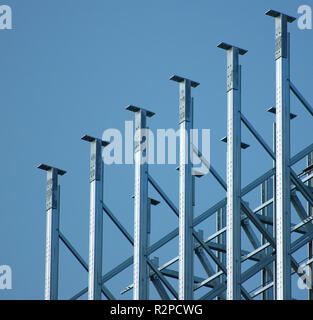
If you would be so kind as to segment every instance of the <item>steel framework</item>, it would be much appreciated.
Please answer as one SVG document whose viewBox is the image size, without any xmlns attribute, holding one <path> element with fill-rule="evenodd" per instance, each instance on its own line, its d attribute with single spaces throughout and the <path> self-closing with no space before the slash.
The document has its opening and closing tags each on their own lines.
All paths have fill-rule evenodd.
<svg viewBox="0 0 313 320">
<path fill-rule="evenodd" d="M 58 175 L 64 175 L 65 171 L 42 164 L 38 167 L 47 171 L 47 196 L 46 205 L 47 217 L 45 299 L 58 299 L 59 239 L 68 248 L 89 275 L 89 285 L 71 298 L 77 299 L 87 292 L 90 300 L 101 299 L 101 293 L 108 299 L 116 299 L 105 283 L 133 264 L 133 283 L 121 292 L 133 290 L 133 299 L 149 299 L 149 287 L 151 282 L 162 300 L 174 299 L 187 300 L 194 299 L 195 291 L 206 288 L 200 299 L 226 299 L 230 300 L 271 299 L 284 300 L 293 299 L 291 278 L 294 273 L 303 278 L 303 268 L 313 263 L 313 143 L 292 157 L 290 153 L 290 120 L 296 116 L 290 112 L 290 93 L 291 91 L 313 117 L 313 108 L 290 80 L 290 36 L 286 26 L 296 18 L 271 10 L 265 14 L 275 18 L 276 106 L 267 111 L 277 114 L 273 127 L 273 148 L 271 148 L 241 111 L 241 68 L 238 55 L 244 55 L 247 51 L 223 42 L 217 46 L 227 51 L 227 136 L 223 139 L 227 144 L 227 181 L 224 180 L 193 143 L 192 135 L 194 106 L 192 92 L 200 83 L 175 75 L 170 79 L 179 83 L 179 125 L 180 141 L 179 164 L 179 207 L 168 197 L 154 177 L 149 174 L 147 159 L 148 153 L 147 118 L 155 115 L 151 111 L 130 105 L 126 109 L 135 113 L 135 140 L 134 239 L 103 201 L 103 163 L 100 151 L 110 143 L 85 135 L 82 139 L 91 143 L 90 166 L 90 208 L 89 263 L 85 261 L 59 229 L 60 204 L 60 188 L 58 184 Z M 273 168 L 242 188 L 241 181 L 241 150 L 249 147 L 241 140 L 241 123 L 245 126 L 273 160 Z M 103 219 L 104 212 L 134 248 L 134 253 L 114 268 L 104 274 L 102 269 Z M 200 175 L 193 171 L 192 159 L 195 155 L 227 193 L 226 197 L 194 218 L 195 194 L 195 177 Z M 149 198 L 148 185 L 153 187 L 162 199 L 179 219 L 178 227 L 150 245 L 149 239 L 151 224 L 151 205 L 157 205 L 159 201 Z M 152 254 L 177 236 L 179 240 L 179 254 L 160 266 L 158 257 L 150 258 Z M 205 238 L 202 230 L 196 230 L 197 226 L 215 215 L 216 231 Z M 260 187 L 260 205 L 253 209 L 242 197 Z M 261 286 L 253 290 L 247 290 L 246 281 L 260 274 Z M 196 257 L 206 274 L 206 278 L 195 275 L 194 261 Z M 307 258 L 302 261 L 295 260 L 294 253 L 307 246 Z M 298 174 L 293 167 L 302 160 L 306 160 L 306 167 Z M 243 235 L 247 238 L 253 250 L 244 250 L 241 241 Z M 291 224 L 293 211 L 301 221 L 296 224 Z M 313 299 L 312 286 L 308 285 L 308 299 Z M 178 278 L 178 291 L 170 280 Z M 170 268 L 175 262 L 179 263 L 178 271 Z M 249 266 L 243 269 L 243 262 L 249 262 Z M 296 235 L 296 240 L 292 240 L 292 235 Z"/>
</svg>

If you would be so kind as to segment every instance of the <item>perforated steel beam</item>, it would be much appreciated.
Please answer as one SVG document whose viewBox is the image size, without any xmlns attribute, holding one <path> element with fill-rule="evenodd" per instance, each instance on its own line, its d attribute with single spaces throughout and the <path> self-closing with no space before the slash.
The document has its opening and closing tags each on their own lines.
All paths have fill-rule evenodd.
<svg viewBox="0 0 313 320">
<path fill-rule="evenodd" d="M 313 243 L 311 240 L 308 245 L 308 259 L 311 260 L 313 256 Z M 310 167 L 313 165 L 313 152 L 307 156 L 307 166 Z M 307 211 L 309 216 L 313 216 L 313 208 L 312 206 L 308 201 L 307 206 Z M 313 290 L 312 288 L 308 288 L 308 300 L 313 300 Z M 310 187 L 313 187 L 313 179 L 310 179 L 307 184 L 309 188 Z M 312 273 L 312 263 L 311 263 L 308 265 L 310 269 L 311 267 L 311 275 Z M 308 174 L 311 172 L 313 171 L 309 171 Z"/>
<path fill-rule="evenodd" d="M 103 195 L 103 163 L 101 155 L 102 148 L 108 145 L 109 143 L 100 139 L 85 135 L 81 139 L 90 142 L 91 151 L 90 152 L 90 215 L 89 238 L 89 263 L 88 286 L 88 300 L 101 300 L 101 292 L 102 286 L 101 282 L 102 274 L 102 262 L 103 240 L 103 215 L 102 211 Z"/>
<path fill-rule="evenodd" d="M 67 172 L 47 165 L 41 164 L 37 168 L 47 171 L 47 185 L 46 208 L 46 240 L 45 275 L 45 300 L 58 300 L 58 284 L 59 262 L 59 228 L 60 206 L 60 187 L 58 184 L 58 175 L 63 175 Z"/>
<path fill-rule="evenodd" d="M 193 241 L 193 182 L 191 156 L 190 146 L 192 123 L 192 106 L 191 87 L 197 87 L 199 83 L 177 76 L 172 76 L 171 80 L 179 82 L 179 114 L 180 136 L 179 179 L 179 300 L 193 300 L 193 280 L 194 272 Z"/>
<path fill-rule="evenodd" d="M 226 213 L 227 229 L 227 300 L 241 300 L 241 254 L 241 226 L 240 222 L 241 212 L 241 113 L 241 67 L 239 64 L 239 55 L 244 55 L 247 51 L 222 42 L 218 47 L 227 50 L 227 112 L 228 116 L 227 123 L 227 209 Z"/>
<path fill-rule="evenodd" d="M 269 200 L 273 198 L 273 180 L 274 179 L 270 178 L 261 185 L 261 198 L 262 204 Z M 262 286 L 266 288 L 267 284 L 273 281 L 273 265 L 270 265 L 262 270 Z M 273 285 L 266 290 L 262 292 L 263 300 L 273 300 Z M 262 212 L 263 215 L 272 219 L 273 219 L 273 204 L 270 205 L 263 209 Z M 269 255 L 273 252 L 273 248 L 269 246 L 269 247 L 264 250 L 265 255 Z M 269 234 L 273 234 L 273 226 L 267 224 L 266 229 L 271 233 Z M 262 244 L 264 245 L 268 240 L 262 235 Z"/>
<path fill-rule="evenodd" d="M 291 222 L 290 217 L 291 213 L 290 202 L 290 90 L 289 86 L 290 74 L 290 37 L 287 30 L 287 23 L 295 21 L 295 18 L 286 15 L 282 13 L 271 10 L 266 14 L 275 18 L 275 45 L 276 49 L 275 53 L 276 65 L 276 230 L 277 248 L 276 275 L 276 300 L 291 300 L 291 259 L 290 254 L 291 232 Z"/>
<path fill-rule="evenodd" d="M 276 240 L 276 176 L 274 173 L 273 178 L 273 226 L 273 236 Z M 274 120 L 273 125 L 273 151 L 275 155 L 275 159 L 273 159 L 273 167 L 275 170 L 276 172 L 276 123 Z M 276 300 L 276 258 L 273 262 L 273 299 Z"/>
<path fill-rule="evenodd" d="M 148 137 L 146 132 L 147 126 L 147 117 L 152 117 L 154 113 L 144 109 L 130 105 L 126 109 L 135 113 L 135 188 L 134 197 L 135 201 L 134 208 L 134 271 L 133 275 L 134 279 L 134 283 L 133 300 L 148 300 L 149 276 L 148 258 L 149 238 L 149 219 L 150 205 L 148 195 L 148 166 L 147 159 L 149 150 L 148 149 Z"/>
</svg>

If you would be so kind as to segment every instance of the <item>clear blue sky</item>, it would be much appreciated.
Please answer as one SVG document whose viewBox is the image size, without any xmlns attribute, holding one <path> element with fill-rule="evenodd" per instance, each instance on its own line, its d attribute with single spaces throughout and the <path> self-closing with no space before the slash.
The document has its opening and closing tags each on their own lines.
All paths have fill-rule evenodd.
<svg viewBox="0 0 313 320">
<path fill-rule="evenodd" d="M 0 265 L 9 264 L 13 271 L 13 289 L 9 291 L 0 290 L 0 299 L 42 299 L 44 295 L 45 221 L 45 173 L 35 168 L 41 161 L 69 171 L 61 180 L 61 229 L 84 258 L 88 260 L 89 196 L 89 145 L 79 139 L 85 133 L 100 137 L 106 128 L 116 128 L 123 130 L 125 120 L 131 120 L 133 115 L 123 109 L 126 105 L 133 104 L 144 107 L 157 113 L 148 123 L 152 129 L 178 127 L 178 86 L 167 79 L 173 74 L 178 74 L 199 82 L 200 86 L 193 91 L 195 99 L 195 127 L 211 129 L 211 162 L 225 178 L 226 146 L 218 140 L 226 135 L 226 54 L 215 46 L 222 41 L 231 43 L 250 51 L 241 60 L 243 67 L 243 92 L 242 111 L 263 135 L 267 142 L 271 145 L 273 116 L 264 111 L 275 103 L 274 20 L 264 14 L 270 8 L 298 17 L 297 8 L 304 3 L 313 6 L 312 0 L 233 1 L 149 0 L 73 1 L 7 0 L 0 3 L 11 5 L 13 12 L 13 30 L 0 30 L 1 51 L 0 56 L 1 71 L 0 84 L 2 115 L 0 129 L 1 140 Z M 104 200 L 132 234 L 133 230 L 133 167 L 129 165 L 106 167 L 105 172 Z M 301 31 L 294 22 L 290 27 L 292 43 L 292 79 L 309 101 L 313 102 L 311 78 L 313 73 L 312 55 L 313 45 L 313 30 Z M 61 244 L 60 257 L 60 298 L 67 299 L 87 285 L 87 274 Z M 105 217 L 103 270 L 107 271 L 132 253 L 131 247 L 116 230 L 115 226 Z M 271 167 L 271 160 L 247 131 L 243 128 L 243 140 L 252 146 L 243 153 L 243 186 Z M 301 105 L 293 97 L 291 110 L 299 115 L 292 123 L 292 155 L 312 142 L 312 120 Z M 223 197 L 225 193 L 209 175 L 197 184 L 197 215 Z M 173 166 L 152 166 L 150 171 L 174 202 L 178 205 L 178 175 Z M 153 211 L 152 242 L 179 224 L 173 213 L 163 204 Z M 113 281 L 106 284 L 118 298 L 121 290 L 132 282 L 132 269 L 129 268 Z M 160 264 L 178 254 L 177 239 L 155 255 L 160 255 Z M 211 220 L 201 228 L 208 229 L 216 223 Z M 130 292 L 121 298 L 132 298 Z"/>
</svg>

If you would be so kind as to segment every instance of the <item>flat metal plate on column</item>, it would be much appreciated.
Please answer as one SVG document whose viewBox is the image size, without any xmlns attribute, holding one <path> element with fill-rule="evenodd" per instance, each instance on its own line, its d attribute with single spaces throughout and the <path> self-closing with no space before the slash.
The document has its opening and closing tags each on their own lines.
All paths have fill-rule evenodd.
<svg viewBox="0 0 313 320">
<path fill-rule="evenodd" d="M 187 78 L 182 77 L 177 75 L 174 75 L 170 77 L 170 80 L 177 82 L 179 82 L 179 83 L 184 81 L 185 80 L 189 80 L 192 88 L 193 86 L 194 88 L 200 85 L 200 83 L 193 81 Z"/>
<path fill-rule="evenodd" d="M 64 176 L 62 175 L 66 174 L 66 171 L 59 169 L 55 167 L 50 166 L 45 164 L 41 164 L 36 167 L 42 170 L 47 171 L 48 171 L 52 169 L 52 168 L 56 169 L 59 175 Z"/>
<path fill-rule="evenodd" d="M 85 135 L 80 139 L 82 140 L 90 142 L 97 140 L 98 139 L 88 135 Z M 105 147 L 110 144 L 110 142 L 101 140 L 101 144 L 104 148 Z"/>
<path fill-rule="evenodd" d="M 133 105 L 128 105 L 125 109 L 133 112 L 137 112 L 141 110 L 145 112 L 148 117 L 151 117 L 155 115 L 155 113 L 143 108 L 137 107 Z"/>
<path fill-rule="evenodd" d="M 224 42 L 221 42 L 221 43 L 217 45 L 217 47 L 225 50 L 229 50 L 229 49 L 233 48 L 233 47 L 238 49 L 238 53 L 241 55 L 244 55 L 249 51 L 232 45 L 228 44 Z"/>
<path fill-rule="evenodd" d="M 292 16 L 287 15 L 283 13 L 273 10 L 270 10 L 266 12 L 266 15 L 270 16 L 275 17 L 275 18 L 280 16 L 282 14 L 286 16 L 287 17 L 287 21 L 290 23 L 291 23 L 296 20 L 296 18 Z"/>
</svg>

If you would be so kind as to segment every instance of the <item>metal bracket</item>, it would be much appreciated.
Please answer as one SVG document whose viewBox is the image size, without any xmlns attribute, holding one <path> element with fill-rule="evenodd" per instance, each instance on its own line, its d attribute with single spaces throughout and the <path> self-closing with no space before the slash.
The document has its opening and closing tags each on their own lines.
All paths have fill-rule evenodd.
<svg viewBox="0 0 313 320">
<path fill-rule="evenodd" d="M 182 77 L 177 75 L 174 75 L 170 77 L 170 80 L 180 83 L 186 81 L 184 80 L 190 81 L 190 83 L 191 87 L 195 88 L 200 85 L 200 83 L 193 81 L 187 78 Z"/>
<path fill-rule="evenodd" d="M 155 113 L 150 111 L 143 108 L 137 107 L 133 105 L 127 105 L 126 110 L 130 111 L 135 113 L 135 133 L 137 130 L 144 129 L 148 129 L 146 125 L 146 117 L 151 117 L 155 115 Z M 136 153 L 140 149 L 140 145 L 144 142 L 145 142 L 146 137 L 141 137 L 135 136 L 135 144 L 134 148 Z M 143 152 L 146 150 L 140 150 Z"/>
<path fill-rule="evenodd" d="M 87 135 L 85 135 L 80 139 L 82 140 L 90 142 L 92 142 L 96 140 L 100 140 L 100 139 Z M 105 147 L 110 144 L 110 142 L 101 140 L 101 145 L 104 147 Z"/>
<path fill-rule="evenodd" d="M 148 117 L 151 117 L 155 115 L 155 113 L 150 111 L 143 108 L 137 107 L 133 105 L 129 105 L 126 107 L 126 111 L 127 110 L 137 113 L 135 112 L 144 111 Z"/>
<path fill-rule="evenodd" d="M 229 50 L 233 48 L 239 49 L 238 50 L 238 52 L 240 55 L 244 55 L 249 51 L 232 45 L 228 44 L 224 42 L 221 42 L 217 47 L 225 50 Z"/>
<path fill-rule="evenodd" d="M 287 58 L 288 53 L 287 36 L 288 38 L 287 26 L 287 22 L 291 23 L 297 19 L 293 17 L 274 10 L 270 10 L 266 12 L 266 15 L 273 17 L 276 19 L 276 25 L 275 30 L 276 28 L 275 37 L 275 58 L 279 60 L 280 57 Z"/>
<path fill-rule="evenodd" d="M 63 176 L 66 172 L 66 171 L 44 164 L 41 164 L 36 167 L 47 172 L 51 171 L 51 176 L 48 175 L 48 177 L 46 189 L 46 208 L 47 212 L 50 208 L 55 209 L 58 207 L 58 194 L 57 175 L 59 175 Z"/>
<path fill-rule="evenodd" d="M 267 112 L 271 113 L 276 114 L 276 107 L 269 107 L 271 108 L 267 109 Z M 291 120 L 297 117 L 297 115 L 293 113 L 290 113 L 290 118 Z"/>
<path fill-rule="evenodd" d="M 268 10 L 266 13 L 266 15 L 271 16 L 275 18 L 276 18 L 282 15 L 286 16 L 287 20 L 287 22 L 291 23 L 295 21 L 296 19 L 295 17 L 284 14 L 284 13 L 273 10 Z"/>
<path fill-rule="evenodd" d="M 84 135 L 81 139 L 92 143 L 91 145 L 90 164 L 90 183 L 94 180 L 101 180 L 102 171 L 101 169 L 100 162 L 102 161 L 101 156 L 101 152 L 96 152 L 100 150 L 102 146 L 105 147 L 110 144 L 109 143 L 108 141 L 104 141 L 100 139 L 88 135 Z"/>
<path fill-rule="evenodd" d="M 45 171 L 48 171 L 52 169 L 56 169 L 58 174 L 59 175 L 64 176 L 62 175 L 66 174 L 66 171 L 59 169 L 55 167 L 50 166 L 45 164 L 41 164 L 37 166 L 37 168 Z"/>
<path fill-rule="evenodd" d="M 241 55 L 245 55 L 248 51 L 244 49 L 222 42 L 216 47 L 223 49 L 227 51 L 227 92 L 233 89 L 238 90 L 239 88 L 239 76 L 240 78 L 239 71 L 240 67 L 238 64 L 238 54 Z"/>
<path fill-rule="evenodd" d="M 196 88 L 200 83 L 191 80 L 186 78 L 175 75 L 174 75 L 169 79 L 171 80 L 180 83 L 180 92 L 179 119 L 179 123 L 186 121 L 190 122 L 191 120 L 191 104 L 192 106 L 191 99 L 191 92 L 190 87 Z"/>
<path fill-rule="evenodd" d="M 250 147 L 250 145 L 243 142 L 241 142 L 241 148 L 244 149 L 248 149 L 246 148 Z M 224 137 L 220 140 L 223 142 L 227 143 L 227 137 Z"/>
</svg>

